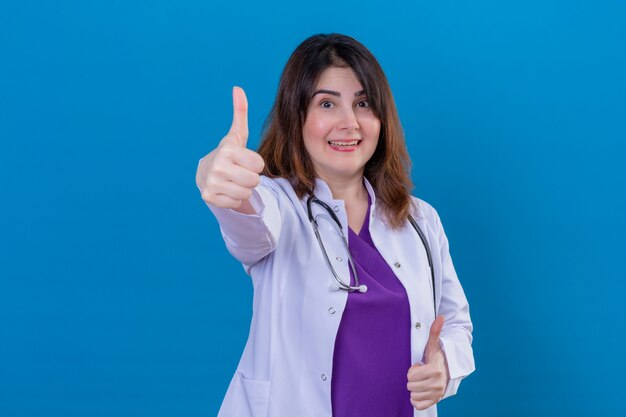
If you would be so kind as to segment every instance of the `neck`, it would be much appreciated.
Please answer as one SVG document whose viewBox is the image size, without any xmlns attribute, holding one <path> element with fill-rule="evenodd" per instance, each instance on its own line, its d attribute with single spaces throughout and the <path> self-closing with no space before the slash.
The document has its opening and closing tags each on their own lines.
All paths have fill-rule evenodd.
<svg viewBox="0 0 626 417">
<path fill-rule="evenodd" d="M 361 172 L 360 174 L 350 178 L 343 178 L 339 179 L 337 178 L 320 177 L 329 187 L 332 193 L 334 199 L 342 200 L 348 204 L 355 201 L 368 201 L 368 193 L 363 181 L 363 176 Z"/>
</svg>

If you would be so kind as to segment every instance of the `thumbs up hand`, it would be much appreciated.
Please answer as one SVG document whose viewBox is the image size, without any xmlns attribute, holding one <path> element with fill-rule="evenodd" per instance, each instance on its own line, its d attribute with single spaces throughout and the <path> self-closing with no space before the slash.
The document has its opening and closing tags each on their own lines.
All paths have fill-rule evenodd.
<svg viewBox="0 0 626 417">
<path fill-rule="evenodd" d="M 439 344 L 439 336 L 445 320 L 444 316 L 438 316 L 433 323 L 430 329 L 430 333 L 424 352 L 423 363 L 419 363 L 412 365 L 409 369 L 407 376 L 408 379 L 407 388 L 410 392 L 410 400 L 412 405 L 418 410 L 424 410 L 436 403 L 442 398 L 449 380 L 449 373 L 446 360 L 445 355 Z"/>
<path fill-rule="evenodd" d="M 264 161 L 258 153 L 246 148 L 248 136 L 247 100 L 244 90 L 238 87 L 233 87 L 233 120 L 230 130 L 215 149 L 201 159 L 196 174 L 196 182 L 204 201 L 217 207 L 234 209 L 249 214 L 255 213 L 248 201 L 252 194 L 252 190 L 260 183 L 260 175 L 264 166 Z"/>
</svg>

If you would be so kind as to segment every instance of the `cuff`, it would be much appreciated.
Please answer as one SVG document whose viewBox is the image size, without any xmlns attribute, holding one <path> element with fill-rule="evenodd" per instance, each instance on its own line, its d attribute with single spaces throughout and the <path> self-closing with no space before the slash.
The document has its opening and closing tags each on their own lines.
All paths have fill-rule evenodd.
<svg viewBox="0 0 626 417">
<path fill-rule="evenodd" d="M 446 365 L 448 368 L 449 380 L 441 400 L 456 394 L 462 379 L 474 370 L 473 364 L 466 364 L 466 366 L 462 366 L 459 362 L 460 358 L 456 357 L 454 352 L 455 346 L 453 341 L 440 336 L 439 340 L 439 344 L 443 351 L 446 359 Z"/>
</svg>

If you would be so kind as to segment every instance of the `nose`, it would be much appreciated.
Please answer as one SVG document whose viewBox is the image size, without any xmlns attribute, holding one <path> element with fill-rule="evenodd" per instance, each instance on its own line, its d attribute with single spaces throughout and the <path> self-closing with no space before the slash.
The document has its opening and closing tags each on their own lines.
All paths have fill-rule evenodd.
<svg viewBox="0 0 626 417">
<path fill-rule="evenodd" d="M 360 127 L 354 110 L 351 106 L 347 106 L 343 112 L 341 121 L 339 126 L 341 129 L 352 130 L 356 130 Z"/>
</svg>

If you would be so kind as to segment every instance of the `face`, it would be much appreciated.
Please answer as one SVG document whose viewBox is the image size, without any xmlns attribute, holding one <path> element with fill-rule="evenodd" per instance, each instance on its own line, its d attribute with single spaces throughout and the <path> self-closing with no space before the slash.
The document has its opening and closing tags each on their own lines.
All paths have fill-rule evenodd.
<svg viewBox="0 0 626 417">
<path fill-rule="evenodd" d="M 365 164 L 372 156 L 378 143 L 381 123 L 370 107 L 361 85 L 351 68 L 328 67 L 320 76 L 308 109 L 306 120 L 303 129 L 304 145 L 312 161 L 317 176 L 326 181 L 344 180 L 362 176 Z"/>
</svg>

